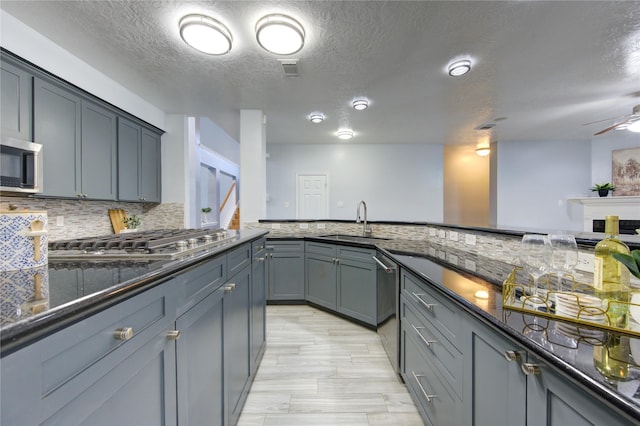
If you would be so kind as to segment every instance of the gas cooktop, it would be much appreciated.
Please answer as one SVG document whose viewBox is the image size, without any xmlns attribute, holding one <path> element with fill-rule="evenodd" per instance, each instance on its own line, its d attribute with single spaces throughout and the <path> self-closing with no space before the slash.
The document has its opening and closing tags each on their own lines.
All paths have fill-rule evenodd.
<svg viewBox="0 0 640 426">
<path fill-rule="evenodd" d="M 238 239 L 237 232 L 220 229 L 163 229 L 137 232 L 114 234 L 102 236 L 49 242 L 49 259 L 121 259 L 172 259 L 203 250 L 225 245 Z"/>
</svg>

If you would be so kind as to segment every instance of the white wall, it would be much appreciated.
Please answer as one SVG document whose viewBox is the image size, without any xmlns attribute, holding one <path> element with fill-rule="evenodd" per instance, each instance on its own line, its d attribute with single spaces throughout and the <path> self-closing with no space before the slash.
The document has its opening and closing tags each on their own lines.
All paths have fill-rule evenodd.
<svg viewBox="0 0 640 426">
<path fill-rule="evenodd" d="M 238 142 L 230 136 L 219 126 L 208 118 L 202 117 L 199 120 L 200 144 L 214 151 L 221 156 L 236 164 L 240 164 L 240 146 Z"/>
<path fill-rule="evenodd" d="M 591 185 L 591 153 L 589 141 L 559 141 L 543 142 L 537 141 L 517 142 L 508 141 L 497 143 L 497 226 L 507 228 L 519 227 L 558 230 L 582 230 L 582 209 L 574 203 L 567 203 L 566 198 L 587 196 Z"/>
<path fill-rule="evenodd" d="M 0 39 L 2 47 L 59 77 L 159 128 L 165 130 L 165 113 L 161 110 L 106 76 L 96 69 L 87 64 L 53 42 L 4 11 L 0 9 Z"/>
<path fill-rule="evenodd" d="M 441 222 L 443 217 L 443 148 L 439 145 L 399 144 L 387 144 L 381 145 L 344 143 L 321 145 L 291 145 L 269 144 L 267 148 L 267 192 L 268 196 L 267 219 L 290 219 L 296 217 L 296 175 L 300 173 L 328 175 L 329 219 L 355 220 L 357 204 L 361 199 L 367 202 L 369 220 L 422 221 Z M 338 207 L 338 203 L 342 203 L 343 207 Z"/>
<path fill-rule="evenodd" d="M 592 137 L 591 149 L 592 169 L 590 187 L 597 183 L 612 182 L 612 151 L 620 149 L 633 148 L 640 148 L 640 133 L 635 133 L 627 131 L 611 131 L 607 133 L 599 136 Z"/>
</svg>

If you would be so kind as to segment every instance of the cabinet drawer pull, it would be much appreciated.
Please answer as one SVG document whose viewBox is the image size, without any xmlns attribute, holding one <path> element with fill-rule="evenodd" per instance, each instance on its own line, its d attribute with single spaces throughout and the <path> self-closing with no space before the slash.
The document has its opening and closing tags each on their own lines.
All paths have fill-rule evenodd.
<svg viewBox="0 0 640 426">
<path fill-rule="evenodd" d="M 434 398 L 436 398 L 439 396 L 432 394 L 427 394 L 422 384 L 421 383 L 419 378 L 424 377 L 426 376 L 422 375 L 418 375 L 417 376 L 415 372 L 411 372 L 418 385 L 425 398 L 426 398 L 427 402 L 432 403 Z"/>
<path fill-rule="evenodd" d="M 438 305 L 436 304 L 431 304 L 422 299 L 422 296 L 425 296 L 425 294 L 417 294 L 413 292 L 412 291 L 412 295 L 422 304 L 429 310 L 432 312 L 434 311 L 434 307 Z"/>
<path fill-rule="evenodd" d="M 527 375 L 537 375 L 541 373 L 541 370 L 539 366 L 540 365 L 528 363 L 521 363 L 521 368 L 524 374 Z"/>
<path fill-rule="evenodd" d="M 178 330 L 171 330 L 167 332 L 167 338 L 170 340 L 177 340 L 180 338 L 181 334 L 182 333 Z"/>
<path fill-rule="evenodd" d="M 414 330 L 425 344 L 431 349 L 431 345 L 434 343 L 438 343 L 437 341 L 433 340 L 427 340 L 424 336 L 420 331 L 421 330 L 426 328 L 424 327 L 416 327 L 415 325 L 411 324 L 411 325 Z"/>
<path fill-rule="evenodd" d="M 123 328 L 119 328 L 115 330 L 114 335 L 113 335 L 116 340 L 120 340 L 124 341 L 129 340 L 134 336 L 134 332 L 133 328 L 129 327 L 125 327 Z"/>
<path fill-rule="evenodd" d="M 516 361 L 520 360 L 520 354 L 518 351 L 508 350 L 504 352 L 504 354 L 505 358 L 510 362 Z"/>
<path fill-rule="evenodd" d="M 229 284 L 224 286 L 224 291 L 225 293 L 229 293 L 235 290 L 236 285 L 235 283 L 231 283 Z"/>
<path fill-rule="evenodd" d="M 256 259 L 259 261 L 265 261 L 265 258 L 264 257 L 260 257 Z"/>
</svg>

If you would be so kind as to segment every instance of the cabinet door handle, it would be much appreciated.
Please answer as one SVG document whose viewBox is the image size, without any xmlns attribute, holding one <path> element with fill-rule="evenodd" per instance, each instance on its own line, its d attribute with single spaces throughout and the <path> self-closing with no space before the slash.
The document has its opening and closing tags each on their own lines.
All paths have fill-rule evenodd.
<svg viewBox="0 0 640 426">
<path fill-rule="evenodd" d="M 426 328 L 424 327 L 416 327 L 415 325 L 411 324 L 411 325 L 414 330 L 425 344 L 431 349 L 431 345 L 434 343 L 438 343 L 437 341 L 433 340 L 427 340 L 424 336 L 420 331 L 421 330 Z"/>
<path fill-rule="evenodd" d="M 256 259 L 259 261 L 265 261 L 265 257 L 260 257 Z"/>
<path fill-rule="evenodd" d="M 412 292 L 412 295 L 423 305 L 430 311 L 432 312 L 435 310 L 433 309 L 436 305 L 437 307 L 437 304 L 431 304 L 422 299 L 422 296 L 425 296 L 425 294 L 417 294 L 414 292 Z"/>
<path fill-rule="evenodd" d="M 521 363 L 521 368 L 524 374 L 527 375 L 537 375 L 541 373 L 541 370 L 539 365 L 530 363 Z"/>
<path fill-rule="evenodd" d="M 520 360 L 520 354 L 518 351 L 508 350 L 504 352 L 504 354 L 505 358 L 510 362 L 516 361 Z"/>
<path fill-rule="evenodd" d="M 120 328 L 116 329 L 113 335 L 116 340 L 120 340 L 124 341 L 129 340 L 134 336 L 134 331 L 132 327 L 123 327 L 125 328 Z"/>
<path fill-rule="evenodd" d="M 180 338 L 181 334 L 182 333 L 178 330 L 171 330 L 167 332 L 167 338 L 170 340 L 177 340 Z"/>
<path fill-rule="evenodd" d="M 231 283 L 229 284 L 224 286 L 224 292 L 226 293 L 230 293 L 235 290 L 236 285 L 235 283 Z"/>
<path fill-rule="evenodd" d="M 425 390 L 423 386 L 420 381 L 421 376 L 422 377 L 426 377 L 423 375 L 418 375 L 414 372 L 412 372 L 412 374 L 418 385 L 420 389 L 427 401 L 427 402 L 432 403 L 434 398 L 436 398 L 439 396 L 432 394 L 428 394 Z"/>
</svg>

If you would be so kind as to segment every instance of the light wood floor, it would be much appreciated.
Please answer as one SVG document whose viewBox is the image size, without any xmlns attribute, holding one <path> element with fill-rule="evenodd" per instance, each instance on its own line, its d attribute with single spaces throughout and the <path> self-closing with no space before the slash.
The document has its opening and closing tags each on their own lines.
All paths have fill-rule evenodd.
<svg viewBox="0 0 640 426">
<path fill-rule="evenodd" d="M 267 347 L 238 424 L 242 426 L 262 425 L 267 426 L 352 425 L 356 426 L 381 425 L 423 426 L 422 421 L 405 387 L 396 376 L 375 332 L 309 306 L 294 306 L 270 305 L 267 309 Z"/>
</svg>

